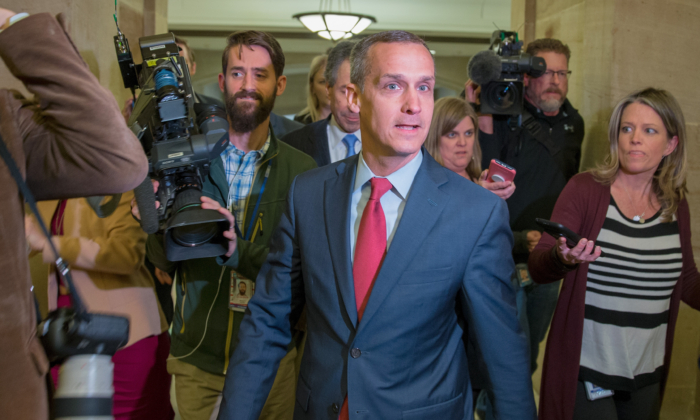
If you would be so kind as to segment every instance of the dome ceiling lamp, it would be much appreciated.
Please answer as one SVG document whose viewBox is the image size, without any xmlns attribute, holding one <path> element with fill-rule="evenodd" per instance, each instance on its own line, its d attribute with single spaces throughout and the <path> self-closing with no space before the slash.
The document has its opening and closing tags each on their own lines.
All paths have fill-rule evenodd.
<svg viewBox="0 0 700 420">
<path fill-rule="evenodd" d="M 331 10 L 333 0 L 321 0 L 319 10 L 319 12 L 310 12 L 297 14 L 291 17 L 299 20 L 307 29 L 321 37 L 336 42 L 343 39 L 347 39 L 362 32 L 373 23 L 376 23 L 376 19 L 372 16 L 352 13 L 350 7 L 350 0 L 338 0 L 338 5 L 340 10 L 336 12 Z"/>
</svg>

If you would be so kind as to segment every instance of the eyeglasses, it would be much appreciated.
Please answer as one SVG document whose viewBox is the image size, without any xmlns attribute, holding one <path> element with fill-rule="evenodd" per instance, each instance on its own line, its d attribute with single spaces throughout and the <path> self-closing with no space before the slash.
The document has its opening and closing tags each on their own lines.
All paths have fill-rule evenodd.
<svg viewBox="0 0 700 420">
<path fill-rule="evenodd" d="M 543 77 L 550 79 L 556 74 L 559 78 L 560 79 L 565 80 L 567 79 L 569 75 L 571 75 L 572 71 L 560 71 L 554 72 L 556 71 L 547 70 L 543 75 Z"/>
</svg>

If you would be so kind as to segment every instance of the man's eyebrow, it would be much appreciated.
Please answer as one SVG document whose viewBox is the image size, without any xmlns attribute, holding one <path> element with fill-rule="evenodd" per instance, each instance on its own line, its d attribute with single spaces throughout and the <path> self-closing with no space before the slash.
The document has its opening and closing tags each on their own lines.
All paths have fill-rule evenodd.
<svg viewBox="0 0 700 420">
<path fill-rule="evenodd" d="M 266 73 L 268 72 L 268 69 L 263 67 L 255 67 L 250 70 Z M 242 66 L 235 66 L 231 67 L 231 70 L 246 70 L 246 68 Z"/>
<path fill-rule="evenodd" d="M 385 74 L 381 76 L 380 75 L 380 79 L 387 79 L 385 78 L 391 79 L 402 80 L 406 79 L 406 76 L 402 74 Z M 422 82 L 433 81 L 434 81 L 436 77 L 432 76 L 423 76 L 418 79 Z"/>
</svg>

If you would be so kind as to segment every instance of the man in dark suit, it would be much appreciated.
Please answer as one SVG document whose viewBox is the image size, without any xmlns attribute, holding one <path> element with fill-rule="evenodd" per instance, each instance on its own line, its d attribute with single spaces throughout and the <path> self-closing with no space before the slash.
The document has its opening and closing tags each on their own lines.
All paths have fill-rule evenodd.
<svg viewBox="0 0 700 420">
<path fill-rule="evenodd" d="M 516 318 L 515 297 L 510 281 L 513 265 L 511 254 L 512 241 L 506 205 L 497 196 L 441 166 L 422 148 L 433 115 L 435 74 L 433 58 L 423 40 L 407 31 L 389 31 L 367 36 L 352 49 L 351 81 L 346 93 L 350 108 L 359 115 L 363 141 L 362 154 L 299 175 L 288 191 L 286 209 L 271 240 L 270 254 L 257 279 L 259 284 L 240 327 L 238 346 L 230 361 L 219 419 L 257 419 L 274 379 L 275 371 L 292 340 L 292 328 L 302 308 L 306 303 L 308 336 L 296 393 L 295 419 L 472 419 L 473 409 L 465 349 L 462 342 L 463 325 L 473 330 L 487 367 L 498 419 L 534 419 L 536 414 L 529 371 L 527 343 Z"/>
<path fill-rule="evenodd" d="M 361 139 L 359 115 L 350 109 L 346 97 L 346 90 L 350 80 L 350 54 L 355 42 L 345 41 L 336 45 L 329 53 L 325 73 L 331 108 L 331 115 L 327 118 L 305 126 L 299 130 L 290 133 L 280 139 L 314 158 L 319 167 L 344 159 L 359 152 L 362 146 Z"/>
</svg>

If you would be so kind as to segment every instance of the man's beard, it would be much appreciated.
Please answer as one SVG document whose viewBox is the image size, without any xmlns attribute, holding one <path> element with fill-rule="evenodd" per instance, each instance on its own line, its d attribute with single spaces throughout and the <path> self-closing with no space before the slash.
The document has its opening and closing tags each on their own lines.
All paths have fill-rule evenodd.
<svg viewBox="0 0 700 420">
<path fill-rule="evenodd" d="M 244 133 L 250 132 L 256 128 L 268 118 L 273 108 L 277 94 L 277 86 L 272 95 L 267 98 L 254 91 L 239 91 L 231 96 L 225 88 L 226 106 L 227 116 L 233 132 Z M 247 97 L 260 101 L 259 105 L 249 102 L 237 102 L 237 99 Z"/>
<path fill-rule="evenodd" d="M 566 99 L 564 93 L 560 89 L 554 88 L 549 88 L 542 93 L 534 102 L 535 106 L 544 112 L 550 113 L 558 111 L 563 104 Z M 553 93 L 551 92 L 560 94 L 560 99 L 550 98 L 552 99 L 543 99 L 543 95 L 547 93 Z"/>
</svg>

